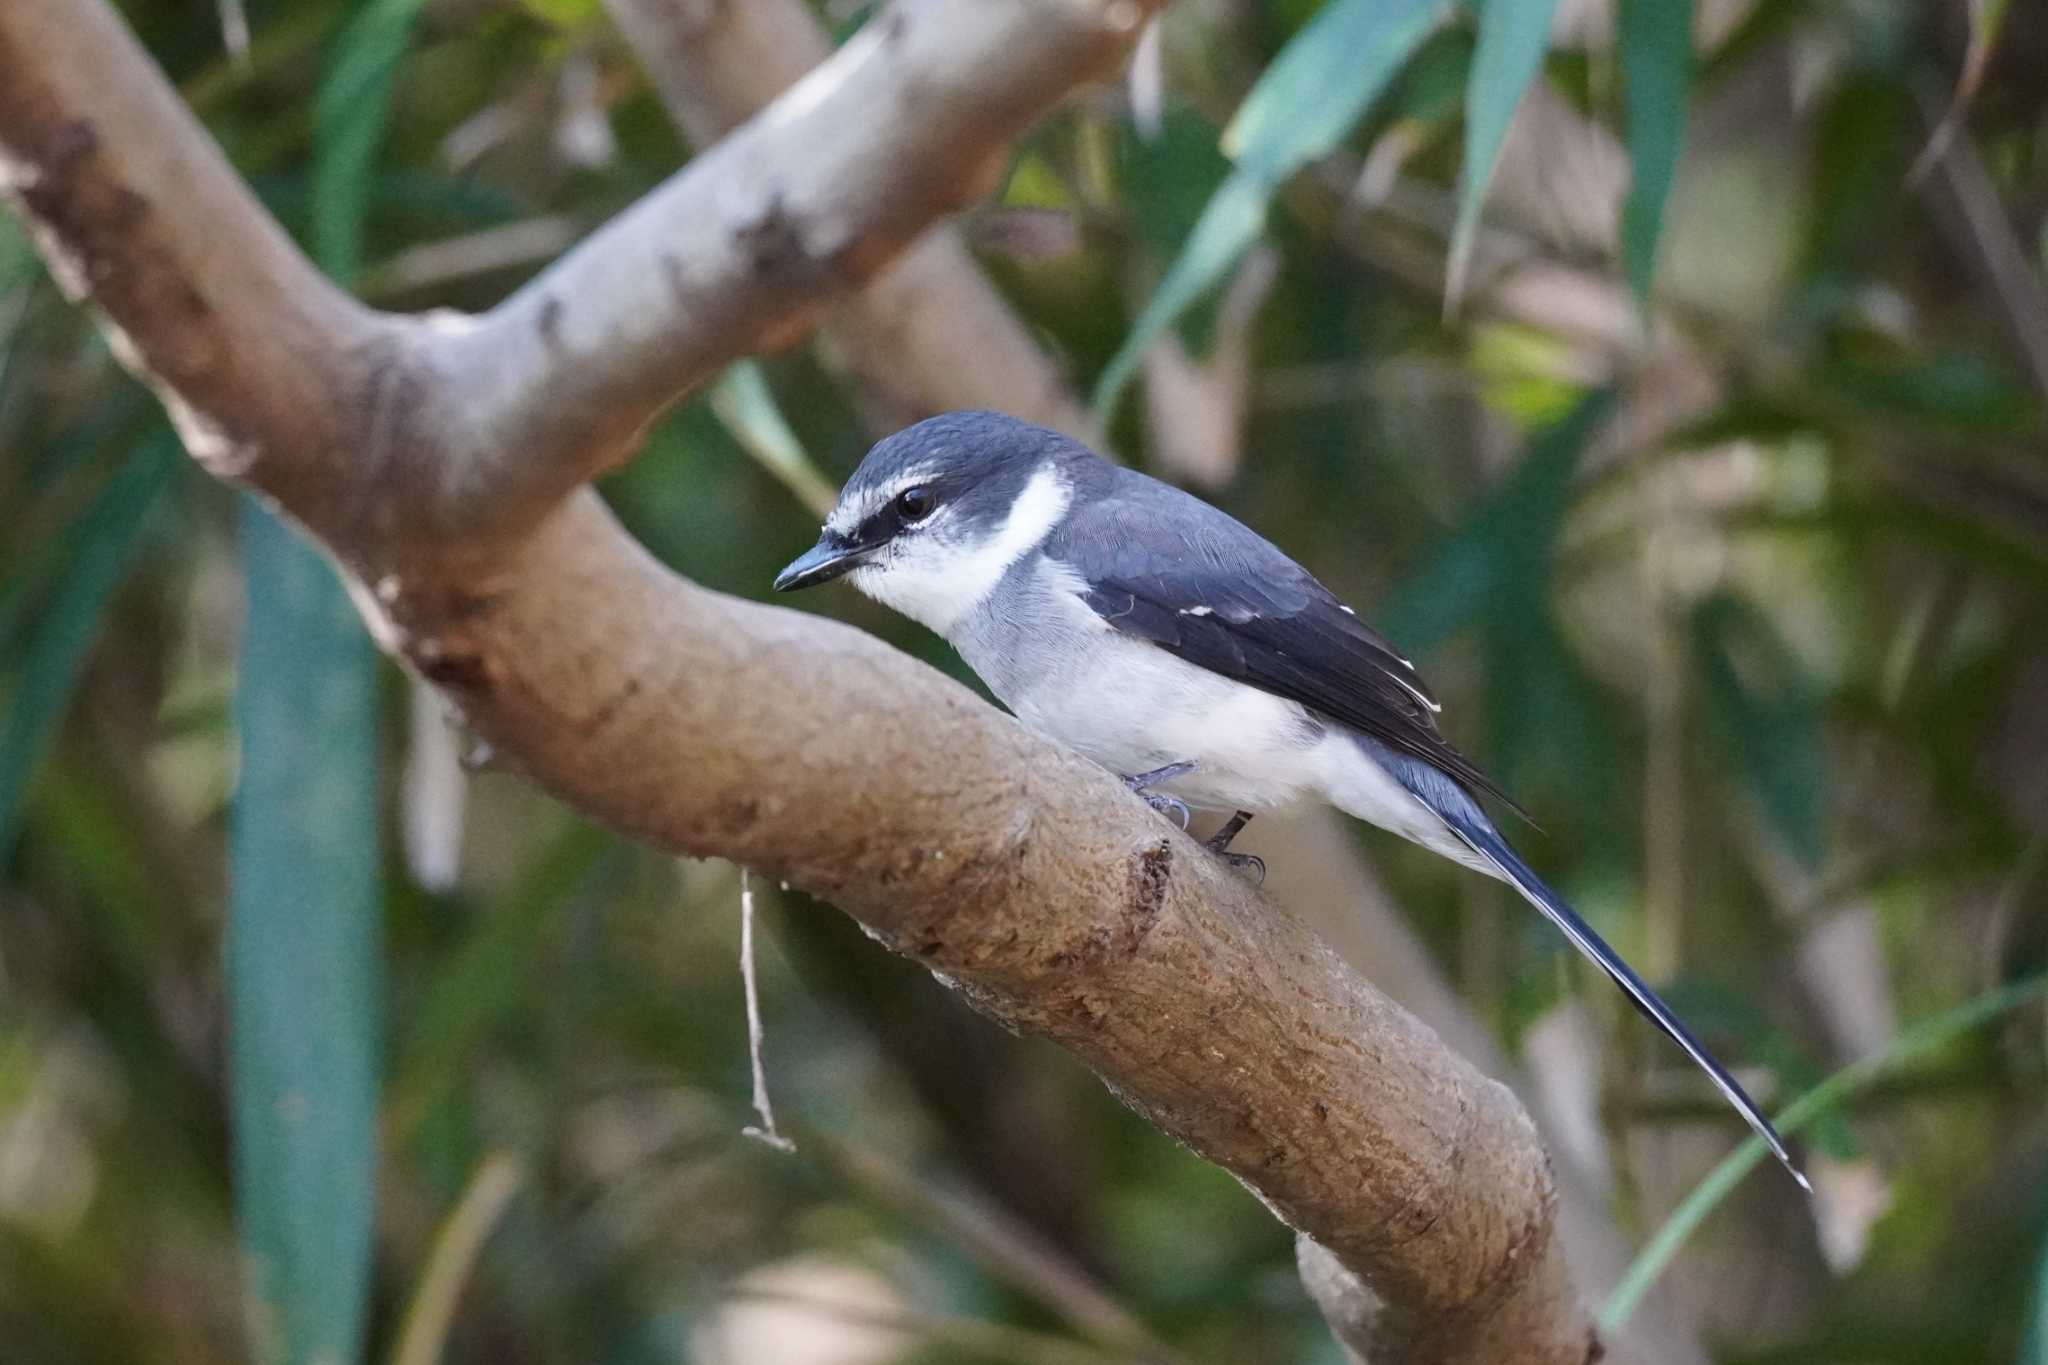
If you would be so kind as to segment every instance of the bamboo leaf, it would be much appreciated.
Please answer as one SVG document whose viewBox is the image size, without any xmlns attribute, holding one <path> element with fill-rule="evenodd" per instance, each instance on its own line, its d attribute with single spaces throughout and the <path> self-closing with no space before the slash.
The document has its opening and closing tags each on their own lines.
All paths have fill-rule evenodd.
<svg viewBox="0 0 2048 1365">
<path fill-rule="evenodd" d="M 365 214 L 377 153 L 388 119 L 391 90 L 423 0 L 371 0 L 343 30 L 314 105 L 315 162 L 312 174 L 313 253 L 332 277 L 344 284 L 352 283 L 362 263 Z"/>
<path fill-rule="evenodd" d="M 381 888 L 377 840 L 376 679 L 372 649 L 330 564 L 252 500 L 244 502 L 240 531 L 248 596 L 236 706 L 242 756 L 230 830 L 231 887 L 225 948 L 235 1177 L 257 1360 L 294 1365 L 343 1365 L 359 1358 L 369 1277 L 374 1193 Z"/>
<path fill-rule="evenodd" d="M 1562 420 L 1534 435 L 1527 455 L 1421 569 L 1396 589 L 1376 614 L 1389 639 L 1419 657 L 1477 618 L 1492 596 L 1510 585 L 1528 598 L 1544 596 L 1556 535 L 1569 501 L 1571 479 L 1584 448 L 1601 427 L 1613 405 L 1613 391 L 1601 390 L 1586 396 Z"/>
<path fill-rule="evenodd" d="M 143 539 L 148 517 L 178 466 L 178 452 L 167 434 L 142 443 L 63 537 L 65 550 L 56 568 L 53 593 L 30 627 L 19 653 L 21 663 L 0 718 L 0 854 L 10 845 L 25 801 L 28 784 L 54 736 L 101 625 L 107 607 Z M 0 587 L 0 598 L 14 595 Z"/>
<path fill-rule="evenodd" d="M 1465 119 L 1465 147 L 1458 208 L 1447 263 L 1446 310 L 1454 311 L 1463 294 L 1481 208 L 1516 108 L 1542 68 L 1556 0 L 1486 0 L 1479 13 L 1478 38 L 1468 80 Z"/>
<path fill-rule="evenodd" d="M 1767 619 L 1741 598 L 1722 593 L 1701 603 L 1692 614 L 1694 658 L 1708 721 L 1742 767 L 1744 777 L 1772 825 L 1806 866 L 1817 871 L 1823 862 L 1827 808 L 1826 749 L 1822 733 L 1823 701 Z"/>
<path fill-rule="evenodd" d="M 1847 1102 L 1900 1067 L 2013 1010 L 2048 996 L 2048 976 L 2039 976 L 1986 993 L 1901 1033 L 1882 1051 L 1843 1068 L 1787 1106 L 1774 1120 L 1779 1133 L 1788 1138 Z M 1695 1188 L 1638 1255 L 1598 1315 L 1602 1332 L 1617 1334 L 1689 1238 L 1750 1171 L 1764 1161 L 1768 1151 L 1762 1139 L 1751 1134 Z"/>
<path fill-rule="evenodd" d="M 258 1360 L 299 1365 L 345 1365 L 360 1358 L 372 1250 L 381 990 L 376 657 L 332 565 L 252 500 L 241 518 L 243 572 L 248 598 L 236 703 L 241 752 L 230 840 L 231 879 L 225 974 L 231 1032 L 229 1059 L 237 1207 L 248 1268 L 248 1317 Z M 392 86 L 422 0 L 372 0 L 342 32 L 316 98 L 312 236 L 316 258 L 334 279 L 352 282 L 361 261 L 365 210 Z"/>
<path fill-rule="evenodd" d="M 1623 211 L 1620 242 L 1629 283 L 1644 307 L 1648 306 L 1664 212 L 1674 180 L 1683 142 L 1692 78 L 1692 0 L 1620 0 L 1617 41 L 1625 84 L 1625 136 L 1633 172 Z"/>
<path fill-rule="evenodd" d="M 1146 351 L 1184 312 L 1217 286 L 1258 237 L 1263 227 L 1271 188 L 1247 172 L 1235 171 L 1207 204 L 1193 232 L 1099 379 L 1094 401 L 1099 420 L 1107 422 L 1120 395 Z"/>
<path fill-rule="evenodd" d="M 1444 0 L 1331 0 L 1283 49 L 1247 97 L 1224 134 L 1222 146 L 1236 168 L 1211 199 L 1185 245 L 1097 382 L 1094 398 L 1095 414 L 1106 425 L 1146 350 L 1185 311 L 1219 284 L 1263 230 L 1269 201 L 1287 177 L 1336 146 L 1361 119 L 1445 13 Z"/>
<path fill-rule="evenodd" d="M 406 1138 L 456 1075 L 461 1065 L 497 1023 L 530 999 L 534 980 L 551 933 L 565 922 L 565 907 L 577 897 L 612 844 L 602 831 L 580 824 L 561 837 L 524 873 L 517 892 L 480 921 L 474 933 L 437 969 L 407 1031 L 391 1087 L 389 1130 L 394 1140 Z"/>
<path fill-rule="evenodd" d="M 758 362 L 743 359 L 728 368 L 711 390 L 709 400 L 712 410 L 736 441 L 765 469 L 820 519 L 830 512 L 836 500 L 836 491 L 810 460 L 799 438 L 784 418 Z"/>
</svg>

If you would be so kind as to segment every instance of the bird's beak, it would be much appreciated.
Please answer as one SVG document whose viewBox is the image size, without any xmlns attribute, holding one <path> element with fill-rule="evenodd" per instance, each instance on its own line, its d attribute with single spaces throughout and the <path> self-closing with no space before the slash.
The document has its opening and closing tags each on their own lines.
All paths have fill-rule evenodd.
<svg viewBox="0 0 2048 1365">
<path fill-rule="evenodd" d="M 776 591 L 790 591 L 811 587 L 839 577 L 857 567 L 871 556 L 875 547 L 854 546 L 832 531 L 827 530 L 821 534 L 818 543 L 782 570 L 772 584 Z"/>
</svg>

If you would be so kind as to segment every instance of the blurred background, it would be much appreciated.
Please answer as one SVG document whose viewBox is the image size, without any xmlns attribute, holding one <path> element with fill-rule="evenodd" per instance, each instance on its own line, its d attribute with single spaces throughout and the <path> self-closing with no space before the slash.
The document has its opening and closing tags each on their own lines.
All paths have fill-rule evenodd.
<svg viewBox="0 0 2048 1365">
<path fill-rule="evenodd" d="M 1445 700 L 1444 728 L 1532 810 L 1522 847 L 1775 1108 L 1846 1065 L 1865 1083 L 1802 1133 L 1820 1193 L 1809 1207 L 1769 1168 L 1725 1199 L 1698 1184 L 1742 1132 L 1702 1079 L 1506 891 L 1395 841 L 1324 823 L 1248 833 L 1280 896 L 1467 1051 L 1497 1049 L 1544 1120 L 1562 1178 L 1612 1248 L 1641 1243 L 1683 1205 L 1707 1213 L 1657 1291 L 1666 1337 L 1742 1363 L 2048 1361 L 2048 1081 L 2038 975 L 2048 963 L 2048 80 L 2048 10 L 1996 0 L 1491 1 L 1471 12 L 1390 0 L 1183 0 L 1143 45 L 1130 75 L 1045 119 L 959 233 L 1073 388 L 1067 423 L 1259 526 L 1414 653 Z M 1295 1276 L 1290 1235 L 1239 1187 L 1135 1119 L 1064 1053 L 999 1031 L 824 906 L 754 878 L 767 1079 L 794 1155 L 752 1140 L 736 868 L 675 862 L 606 834 L 488 763 L 368 645 L 327 569 L 261 512 L 184 461 L 162 416 L 0 219 L 0 1361 L 874 1362 L 1338 1361 Z M 598 0 L 132 0 L 126 18 L 260 195 L 326 267 L 380 306 L 483 309 L 692 155 Z M 843 317 L 829 340 L 745 365 L 675 409 L 603 490 L 638 536 L 689 577 L 758 598 L 872 438 L 920 413 Z M 964 677 L 942 646 L 845 591 L 804 598 Z M 836 43 L 869 13 L 836 1 L 813 12 Z"/>
</svg>

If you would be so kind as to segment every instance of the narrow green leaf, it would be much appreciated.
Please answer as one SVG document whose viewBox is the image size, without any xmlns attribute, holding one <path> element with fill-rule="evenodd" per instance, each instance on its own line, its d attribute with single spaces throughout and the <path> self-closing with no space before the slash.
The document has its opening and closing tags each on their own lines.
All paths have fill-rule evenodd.
<svg viewBox="0 0 2048 1365">
<path fill-rule="evenodd" d="M 1849 75 L 1831 91 L 1815 122 L 1811 156 L 1811 220 L 1807 227 L 1801 272 L 1822 281 L 1843 281 L 1851 277 L 1854 258 L 1864 243 L 1883 232 L 1899 192 L 1898 153 L 1911 105 L 1898 81 L 1861 71 Z"/>
<path fill-rule="evenodd" d="M 1613 408 L 1613 391 L 1600 390 L 1586 396 L 1560 421 L 1536 434 L 1527 455 L 1416 574 L 1396 589 L 1376 614 L 1389 639 L 1419 657 L 1476 618 L 1492 596 L 1509 586 L 1540 597 L 1548 580 L 1557 534 L 1570 500 L 1571 479 L 1583 451 Z"/>
<path fill-rule="evenodd" d="M 2028 1314 L 2028 1323 L 2019 1356 L 2020 1365 L 2048 1365 L 2048 1239 L 2044 1239 L 2044 1243 L 2037 1259 L 2031 1291 L 2031 1304 Z"/>
<path fill-rule="evenodd" d="M 329 275 L 345 285 L 353 282 L 362 262 L 365 213 L 376 156 L 387 123 L 392 86 L 423 0 L 371 0 L 343 30 L 316 98 L 314 114 L 315 161 L 312 174 L 312 251 Z"/>
<path fill-rule="evenodd" d="M 290 529 L 249 500 L 244 502 L 240 531 L 248 599 L 237 690 L 240 771 L 230 830 L 231 888 L 225 948 L 237 1205 L 245 1246 L 255 1357 L 268 1365 L 345 1365 L 359 1358 L 369 1277 L 374 1190 L 381 887 L 377 837 L 376 678 L 370 644 L 332 568 Z"/>
<path fill-rule="evenodd" d="M 1708 722 L 1740 764 L 1745 779 L 1774 828 L 1782 834 L 1793 853 L 1810 869 L 1818 870 L 1824 861 L 1828 771 L 1823 733 L 1823 699 L 1766 618 L 1749 603 L 1731 594 L 1719 594 L 1699 603 L 1692 616 L 1693 654 Z"/>
<path fill-rule="evenodd" d="M 64 553 L 54 576 L 55 590 L 27 630 L 17 672 L 0 721 L 0 855 L 9 847 L 25 800 L 28 783 L 54 735 L 99 630 L 107 606 L 142 540 L 148 517 L 178 465 L 178 451 L 169 434 L 143 442 L 64 536 Z M 13 596 L 1 587 L 0 596 Z"/>
<path fill-rule="evenodd" d="M 1330 0 L 1285 46 L 1251 90 L 1223 134 L 1222 149 L 1238 165 L 1274 185 L 1315 158 L 1328 153 L 1350 132 L 1447 10 L 1443 0 Z"/>
<path fill-rule="evenodd" d="M 1223 137 L 1223 147 L 1237 167 L 1210 201 L 1183 248 L 1098 381 L 1094 395 L 1095 415 L 1106 425 L 1145 351 L 1187 308 L 1218 286 L 1263 230 L 1269 200 L 1288 176 L 1333 149 L 1363 116 L 1446 12 L 1444 0 L 1332 0 L 1288 43 L 1244 101 Z"/>
<path fill-rule="evenodd" d="M 1619 0 L 1617 45 L 1625 83 L 1625 134 L 1632 170 L 1631 186 L 1622 211 L 1621 241 L 1624 264 L 1631 286 L 1645 309 L 1648 305 L 1664 211 L 1675 177 L 1684 137 L 1692 77 L 1692 0 Z"/>
<path fill-rule="evenodd" d="M 1148 348 L 1186 310 L 1216 286 L 1257 239 L 1263 227 L 1270 188 L 1243 171 L 1233 172 L 1206 207 L 1192 234 L 1099 379 L 1093 401 L 1098 419 L 1106 424 L 1121 393 Z"/>
<path fill-rule="evenodd" d="M 404 1040 L 391 1089 L 389 1130 L 395 1140 L 403 1140 L 444 1091 L 465 1061 L 496 1024 L 532 998 L 531 992 L 550 934 L 566 921 L 566 907 L 576 898 L 613 842 L 597 828 L 580 824 L 556 840 L 523 875 L 517 893 L 480 919 L 472 935 L 436 971 Z"/>
<path fill-rule="evenodd" d="M 830 512 L 836 500 L 836 491 L 811 462 L 800 441 L 783 416 L 758 362 L 745 358 L 729 367 L 710 391 L 709 400 L 713 413 L 748 453 L 813 513 L 821 518 Z"/>
<path fill-rule="evenodd" d="M 1908 174 L 1908 184 L 1917 183 L 1946 152 L 1962 123 L 1988 68 L 2010 7 L 2009 0 L 1969 0 L 1970 34 L 1961 72 L 1946 112 Z"/>
<path fill-rule="evenodd" d="M 1982 995 L 1901 1033 L 1882 1051 L 1843 1068 L 1787 1106 L 1774 1120 L 1778 1131 L 1788 1138 L 1909 1062 L 2002 1015 L 2048 995 L 2048 976 L 2038 976 Z M 1685 1199 L 1636 1258 L 1600 1312 L 1601 1331 L 1614 1335 L 1625 1325 L 1676 1254 L 1707 1217 L 1768 1154 L 1762 1138 L 1751 1135 L 1723 1160 Z"/>
<path fill-rule="evenodd" d="M 376 658 L 333 568 L 292 531 L 249 500 L 241 518 L 243 568 L 248 600 L 236 702 L 241 753 L 230 840 L 231 888 L 225 950 L 237 1208 L 246 1257 L 254 1351 L 264 1365 L 350 1365 L 361 1353 L 371 1261 L 378 1094 L 380 873 L 377 798 Z M 312 195 L 314 255 L 331 276 L 349 284 L 361 264 L 365 210 L 393 83 L 422 0 L 371 0 L 343 30 L 316 98 Z"/>
<path fill-rule="evenodd" d="M 513 1152 L 497 1150 L 480 1160 L 458 1203 L 442 1223 L 407 1310 L 391 1365 L 435 1365 L 442 1360 L 458 1302 L 486 1241 L 527 1179 L 524 1163 Z"/>
<path fill-rule="evenodd" d="M 1541 69 L 1557 0 L 1485 0 L 1479 14 L 1478 37 L 1468 80 L 1465 119 L 1465 143 L 1458 212 L 1452 233 L 1446 283 L 1446 310 L 1454 310 L 1463 292 L 1481 210 L 1513 114 Z"/>
</svg>

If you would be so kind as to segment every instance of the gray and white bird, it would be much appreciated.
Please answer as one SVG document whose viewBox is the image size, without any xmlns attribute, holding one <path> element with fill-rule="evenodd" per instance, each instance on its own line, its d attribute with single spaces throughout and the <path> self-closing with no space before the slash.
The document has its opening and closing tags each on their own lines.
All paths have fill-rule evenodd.
<svg viewBox="0 0 2048 1365">
<path fill-rule="evenodd" d="M 1227 853 L 1229 841 L 1254 814 L 1317 799 L 1507 883 L 1545 915 L 1699 1066 L 1804 1188 L 1807 1184 L 1771 1124 L 1740 1086 L 1639 976 L 1513 851 L 1480 805 L 1482 795 L 1513 802 L 1438 732 L 1439 705 L 1411 662 L 1284 552 L 1229 515 L 1174 487 L 1108 462 L 1066 436 L 995 413 L 957 412 L 922 421 L 874 445 L 843 489 L 817 543 L 775 578 L 777 590 L 801 589 L 838 578 L 943 636 L 1022 723 L 1100 763 L 1185 826 L 1189 806 L 1234 813 L 1208 846 L 1241 865 L 1257 861 Z"/>
</svg>

